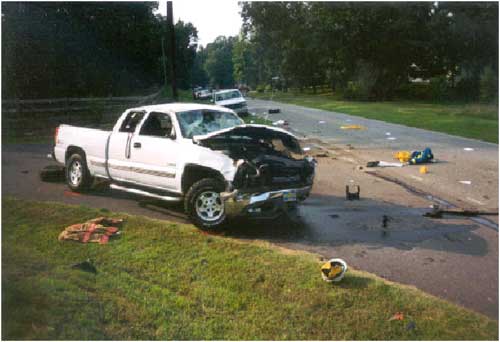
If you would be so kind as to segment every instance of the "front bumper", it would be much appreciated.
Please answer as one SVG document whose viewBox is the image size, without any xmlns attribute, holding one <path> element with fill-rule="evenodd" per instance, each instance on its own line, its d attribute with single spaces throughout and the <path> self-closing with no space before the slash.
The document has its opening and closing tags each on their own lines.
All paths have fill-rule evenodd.
<svg viewBox="0 0 500 342">
<path fill-rule="evenodd" d="M 229 192 L 221 193 L 221 197 L 225 202 L 225 208 L 228 216 L 246 216 L 264 218 L 273 218 L 281 214 L 288 209 L 295 206 L 300 202 L 304 200 L 309 196 L 312 186 L 312 185 L 304 187 L 272 191 L 261 193 L 246 193 L 236 190 Z M 292 192 L 295 193 L 296 201 L 285 201 L 284 196 Z"/>
</svg>

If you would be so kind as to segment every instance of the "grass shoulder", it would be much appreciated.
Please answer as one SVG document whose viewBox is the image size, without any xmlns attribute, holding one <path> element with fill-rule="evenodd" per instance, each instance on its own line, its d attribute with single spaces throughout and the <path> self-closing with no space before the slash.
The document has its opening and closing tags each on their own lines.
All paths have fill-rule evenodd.
<svg viewBox="0 0 500 342">
<path fill-rule="evenodd" d="M 321 280 L 318 257 L 307 253 L 285 253 L 277 247 L 206 234 L 191 226 L 85 207 L 4 198 L 2 202 L 3 215 L 2 220 L 2 309 L 10 315 L 2 315 L 2 339 L 55 339 L 174 340 L 228 339 L 233 340 L 288 340 L 311 339 L 316 340 L 431 339 L 448 340 L 461 339 L 472 340 L 497 339 L 498 322 L 433 297 L 415 289 L 386 282 L 370 274 L 350 270 L 342 282 L 333 286 Z M 121 237 L 105 245 L 58 242 L 57 237 L 65 226 L 103 215 L 126 219 Z M 69 266 L 89 258 L 93 260 L 99 273 L 93 274 L 73 269 Z M 400 311 L 405 313 L 405 321 L 389 321 L 390 316 Z M 415 323 L 415 329 L 406 329 L 410 320 Z"/>
<path fill-rule="evenodd" d="M 252 92 L 251 97 L 268 100 L 272 98 L 273 100 L 308 107 L 353 115 L 434 131 L 491 142 L 498 143 L 498 105 L 494 104 L 468 103 L 437 103 L 410 101 L 386 101 L 376 102 L 348 101 L 340 99 L 337 95 L 330 93 L 311 94 L 292 92 L 277 92 L 273 94 Z"/>
</svg>

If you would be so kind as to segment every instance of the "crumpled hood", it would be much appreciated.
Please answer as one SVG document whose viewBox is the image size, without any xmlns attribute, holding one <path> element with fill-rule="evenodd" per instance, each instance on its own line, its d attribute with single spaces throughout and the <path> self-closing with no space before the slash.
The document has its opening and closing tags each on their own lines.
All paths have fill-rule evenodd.
<svg viewBox="0 0 500 342">
<path fill-rule="evenodd" d="M 246 137 L 256 140 L 265 139 L 280 139 L 283 143 L 283 145 L 295 153 L 300 153 L 302 152 L 298 141 L 294 135 L 283 129 L 264 125 L 250 124 L 242 124 L 244 125 L 235 126 L 230 128 L 224 129 L 203 135 L 199 135 L 193 136 L 193 141 L 196 142 L 207 141 L 213 139 L 218 139 L 229 138 L 233 136 Z"/>
</svg>

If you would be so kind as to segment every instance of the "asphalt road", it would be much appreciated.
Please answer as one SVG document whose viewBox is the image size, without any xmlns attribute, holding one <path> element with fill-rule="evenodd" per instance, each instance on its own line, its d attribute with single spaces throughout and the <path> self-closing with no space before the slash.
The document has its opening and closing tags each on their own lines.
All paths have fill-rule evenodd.
<svg viewBox="0 0 500 342">
<path fill-rule="evenodd" d="M 341 148 L 356 148 L 357 157 L 362 160 L 380 160 L 394 162 L 393 152 L 403 150 L 415 151 L 431 147 L 437 163 L 428 165 L 429 174 L 423 176 L 419 174 L 418 167 L 392 168 L 386 171 L 413 186 L 430 190 L 434 195 L 439 196 L 461 207 L 474 208 L 481 210 L 498 209 L 498 145 L 471 139 L 394 124 L 338 113 L 269 101 L 257 100 L 248 100 L 249 111 L 264 116 L 273 121 L 286 120 L 291 128 L 297 135 L 320 139 Z M 360 125 L 366 128 L 362 130 L 344 130 L 339 127 L 345 125 Z M 267 114 L 268 108 L 280 108 L 281 112 L 277 114 Z"/>
<path fill-rule="evenodd" d="M 225 235 L 238 238 L 266 240 L 285 247 L 311 251 L 326 257 L 343 257 L 352 267 L 374 273 L 389 280 L 415 286 L 427 292 L 498 319 L 498 230 L 466 220 L 433 220 L 421 217 L 431 203 L 428 199 L 408 193 L 398 185 L 383 181 L 363 172 L 356 172 L 353 162 L 365 153 L 387 153 L 387 148 L 372 149 L 368 138 L 361 133 L 373 134 L 375 140 L 384 140 L 376 135 L 388 132 L 388 127 L 410 144 L 413 129 L 398 126 L 399 132 L 392 125 L 326 112 L 319 116 L 317 111 L 294 106 L 290 107 L 279 104 L 283 112 L 272 117 L 287 119 L 294 129 L 312 133 L 314 120 L 325 121 L 320 131 L 324 140 L 336 140 L 335 146 L 354 144 L 354 149 L 336 149 L 336 158 L 319 159 L 318 173 L 312 195 L 299 210 L 297 216 L 277 222 L 245 222 L 235 225 Z M 28 199 L 54 201 L 88 206 L 156 218 L 187 222 L 180 205 L 167 204 L 112 190 L 105 192 L 96 191 L 81 195 L 70 192 L 64 183 L 44 183 L 39 180 L 38 172 L 42 167 L 54 163 L 46 158 L 49 145 L 20 144 L 2 146 L 2 195 Z M 438 134 L 426 132 L 433 150 L 452 149 L 461 155 L 460 146 L 446 141 Z M 344 199 L 345 184 L 350 182 L 362 185 L 361 201 L 349 202 Z M 494 153 L 496 145 L 452 137 L 482 153 Z M 449 168 L 454 160 L 431 165 L 434 174 L 425 175 L 437 177 L 438 181 L 443 177 L 454 178 L 440 168 Z M 339 120 L 348 120 L 349 123 L 366 125 L 368 129 L 360 132 L 338 130 Z M 437 189 L 425 178 L 417 185 L 432 192 Z M 498 171 L 494 169 L 487 179 L 472 181 L 498 182 Z M 264 109 L 270 104 L 260 101 L 249 104 Z M 490 185 L 484 192 L 492 196 L 497 190 Z M 388 223 L 384 228 L 383 215 L 388 217 Z M 409 174 L 416 174 L 414 170 L 406 169 Z M 480 193 L 473 193 L 469 196 L 479 197 Z M 498 156 L 490 155 L 497 163 Z M 367 146 L 358 143 L 366 140 Z M 447 193 L 453 199 L 455 194 Z M 398 149 L 406 145 L 396 145 Z"/>
</svg>

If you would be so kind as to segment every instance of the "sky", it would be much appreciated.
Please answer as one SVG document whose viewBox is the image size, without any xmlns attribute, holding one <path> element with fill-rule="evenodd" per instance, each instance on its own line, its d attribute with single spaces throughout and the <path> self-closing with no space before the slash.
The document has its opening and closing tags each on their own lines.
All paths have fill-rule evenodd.
<svg viewBox="0 0 500 342">
<path fill-rule="evenodd" d="M 205 46 L 213 41 L 217 37 L 221 35 L 228 36 L 238 35 L 242 24 L 242 20 L 240 14 L 240 8 L 237 0 L 220 0 L 216 1 L 190 0 L 173 0 L 174 23 L 180 19 L 185 22 L 190 22 L 198 29 L 198 44 Z M 166 15 L 166 1 L 159 1 L 159 11 L 162 15 Z"/>
</svg>

